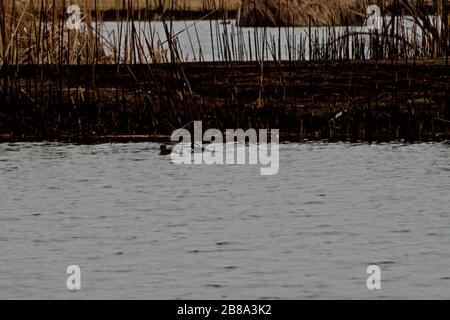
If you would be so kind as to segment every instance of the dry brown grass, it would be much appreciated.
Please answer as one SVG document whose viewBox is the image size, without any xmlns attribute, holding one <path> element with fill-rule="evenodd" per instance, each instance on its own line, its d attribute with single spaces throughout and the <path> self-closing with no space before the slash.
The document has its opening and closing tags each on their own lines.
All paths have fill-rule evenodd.
<svg viewBox="0 0 450 320">
<path fill-rule="evenodd" d="M 97 0 L 96 9 L 102 11 L 124 9 L 142 9 L 161 10 L 165 11 L 170 10 L 181 11 L 185 10 L 190 11 L 204 11 L 213 10 L 216 8 L 224 8 L 230 10 L 237 10 L 239 6 L 239 0 L 124 0 Z M 95 0 L 65 0 L 65 2 L 66 6 L 73 4 L 79 5 L 84 10 L 93 10 L 95 6 Z M 63 6 L 64 0 L 56 0 L 57 6 Z M 39 9 L 40 1 L 35 1 L 35 7 Z M 53 2 L 53 0 L 44 0 L 45 3 Z"/>
<path fill-rule="evenodd" d="M 361 19 L 361 15 L 365 13 L 365 9 L 369 3 L 365 0 L 358 1 L 350 0 L 246 0 L 243 4 L 241 21 L 242 25 L 273 26 L 299 26 L 318 25 L 322 26 L 331 25 L 341 25 L 352 24 Z"/>
<path fill-rule="evenodd" d="M 61 9 L 57 1 L 45 0 L 45 6 L 36 14 L 35 0 L 17 0 L 0 3 L 0 60 L 2 67 L 5 63 L 14 65 L 27 64 L 49 64 L 104 63 L 111 62 L 112 58 L 104 53 L 104 41 L 96 35 L 95 30 L 90 25 L 90 16 L 85 17 L 87 24 L 80 30 L 68 30 L 65 25 L 66 21 L 57 17 Z"/>
<path fill-rule="evenodd" d="M 90 13 L 85 15 L 86 24 L 83 30 L 77 31 L 70 31 L 65 28 L 65 20 L 60 18 L 68 4 L 78 4 L 82 6 L 85 13 L 87 8 L 92 10 L 95 2 L 91 0 L 8 0 L 0 2 L 0 62 L 2 67 L 4 63 L 19 65 L 24 64 L 73 64 L 78 63 L 85 64 L 122 62 L 112 47 L 112 55 L 106 55 L 104 49 L 109 44 L 99 36 L 103 32 L 96 32 L 92 26 Z M 241 20 L 241 25 L 258 26 L 277 26 L 340 25 L 350 25 L 361 19 L 368 4 L 367 0 L 243 0 Z M 207 8 L 212 9 L 226 6 L 230 9 L 240 0 L 174 0 L 174 8 L 185 8 L 203 10 Z M 171 0 L 125 0 L 128 9 L 162 6 L 163 10 L 169 10 L 171 6 Z M 429 34 L 429 40 L 437 43 L 438 51 L 445 51 L 446 47 L 441 44 L 446 42 L 449 35 L 428 24 L 421 27 Z M 123 0 L 97 0 L 97 10 L 106 10 L 117 9 L 123 5 Z M 401 1 L 412 15 L 425 22 L 424 13 L 417 10 L 412 0 Z M 150 61 L 160 60 L 159 55 L 163 55 L 156 48 Z M 139 47 L 133 37 L 129 51 L 137 51 L 133 48 Z M 139 60 L 146 61 L 146 57 L 139 56 Z M 435 0 L 436 4 L 443 0 Z M 39 6 L 42 1 L 44 6 Z M 392 0 L 386 0 L 385 4 Z M 128 41 L 131 36 L 127 35 Z"/>
</svg>

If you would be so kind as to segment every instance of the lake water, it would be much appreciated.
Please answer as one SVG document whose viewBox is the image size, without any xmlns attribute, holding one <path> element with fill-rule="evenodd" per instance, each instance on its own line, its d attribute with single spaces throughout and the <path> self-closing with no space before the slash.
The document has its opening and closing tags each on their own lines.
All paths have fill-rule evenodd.
<svg viewBox="0 0 450 320">
<path fill-rule="evenodd" d="M 258 60 L 262 57 L 266 60 L 275 60 L 281 58 L 281 60 L 310 60 L 312 53 L 309 46 L 314 50 L 321 50 L 323 55 L 325 46 L 342 42 L 341 52 L 348 50 L 350 57 L 354 57 L 354 50 L 353 43 L 357 37 L 359 42 L 365 43 L 365 50 L 366 58 L 370 57 L 370 28 L 366 26 L 339 27 L 314 27 L 310 28 L 300 27 L 265 28 L 239 27 L 234 19 L 226 22 L 215 20 L 205 20 L 197 21 L 187 20 L 185 21 L 166 22 L 167 34 L 164 24 L 160 21 L 146 22 L 106 22 L 99 27 L 105 41 L 105 49 L 107 53 L 113 53 L 108 47 L 120 48 L 122 59 L 129 59 L 130 52 L 137 51 L 137 57 L 141 51 L 148 56 L 148 44 L 153 44 L 170 58 L 167 33 L 173 40 L 183 60 L 188 62 L 197 61 L 220 61 L 224 60 L 253 61 Z M 404 16 L 398 23 L 398 28 L 395 33 L 413 43 L 422 41 L 422 33 L 418 25 L 414 23 L 412 17 Z M 391 18 L 385 16 L 384 25 L 389 25 Z M 132 44 L 133 34 L 139 39 L 138 43 Z M 345 43 L 344 39 L 348 39 L 348 47 Z M 433 24 L 431 16 L 429 22 Z M 225 52 L 230 53 L 225 57 Z M 336 50 L 340 46 L 336 45 Z"/>
<path fill-rule="evenodd" d="M 166 157 L 158 156 L 159 145 L 148 143 L 91 145 L 27 144 L 0 144 L 0 298 L 61 299 L 113 298 L 136 299 L 167 299 L 348 298 L 450 298 L 450 144 L 333 144 L 321 143 L 283 144 L 280 148 L 280 173 L 270 177 L 259 176 L 259 167 L 243 166 L 176 166 Z M 82 270 L 82 291 L 71 292 L 66 289 L 66 267 L 77 264 Z M 368 265 L 378 265 L 382 271 L 382 290 L 369 292 L 366 285 Z"/>
</svg>

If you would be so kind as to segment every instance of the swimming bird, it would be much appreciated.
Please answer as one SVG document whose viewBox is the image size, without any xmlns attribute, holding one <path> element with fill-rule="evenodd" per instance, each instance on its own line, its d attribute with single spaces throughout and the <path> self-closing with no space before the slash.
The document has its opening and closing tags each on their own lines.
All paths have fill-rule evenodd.
<svg viewBox="0 0 450 320">
<path fill-rule="evenodd" d="M 166 147 L 168 146 L 165 145 L 161 145 L 160 148 L 160 155 L 166 156 L 164 155 L 170 155 L 172 152 L 172 150 Z"/>
</svg>

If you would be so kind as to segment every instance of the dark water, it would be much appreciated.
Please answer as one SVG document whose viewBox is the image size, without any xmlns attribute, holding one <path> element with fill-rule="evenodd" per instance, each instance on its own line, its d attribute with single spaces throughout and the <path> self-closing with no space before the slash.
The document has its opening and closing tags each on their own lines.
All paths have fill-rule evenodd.
<svg viewBox="0 0 450 320">
<path fill-rule="evenodd" d="M 260 177 L 258 167 L 232 166 L 175 166 L 168 158 L 158 156 L 158 145 L 147 144 L 80 146 L 53 144 L 0 144 L 0 298 L 170 298 L 229 299 L 280 298 L 450 298 L 450 148 L 448 144 L 428 144 L 406 145 L 399 144 L 365 145 L 311 143 L 281 145 L 280 174 L 270 177 Z M 74 293 L 66 289 L 66 267 L 75 264 L 82 268 L 82 290 Z M 366 268 L 373 263 L 382 269 L 382 291 L 369 291 L 366 286 Z"/>
</svg>

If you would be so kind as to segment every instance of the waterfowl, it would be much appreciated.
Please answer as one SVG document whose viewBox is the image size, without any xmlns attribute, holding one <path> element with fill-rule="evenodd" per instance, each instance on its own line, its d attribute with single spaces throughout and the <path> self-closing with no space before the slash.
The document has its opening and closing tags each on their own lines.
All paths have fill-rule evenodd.
<svg viewBox="0 0 450 320">
<path fill-rule="evenodd" d="M 160 155 L 170 155 L 172 152 L 172 150 L 166 147 L 168 146 L 165 145 L 161 145 L 160 150 Z"/>
</svg>

